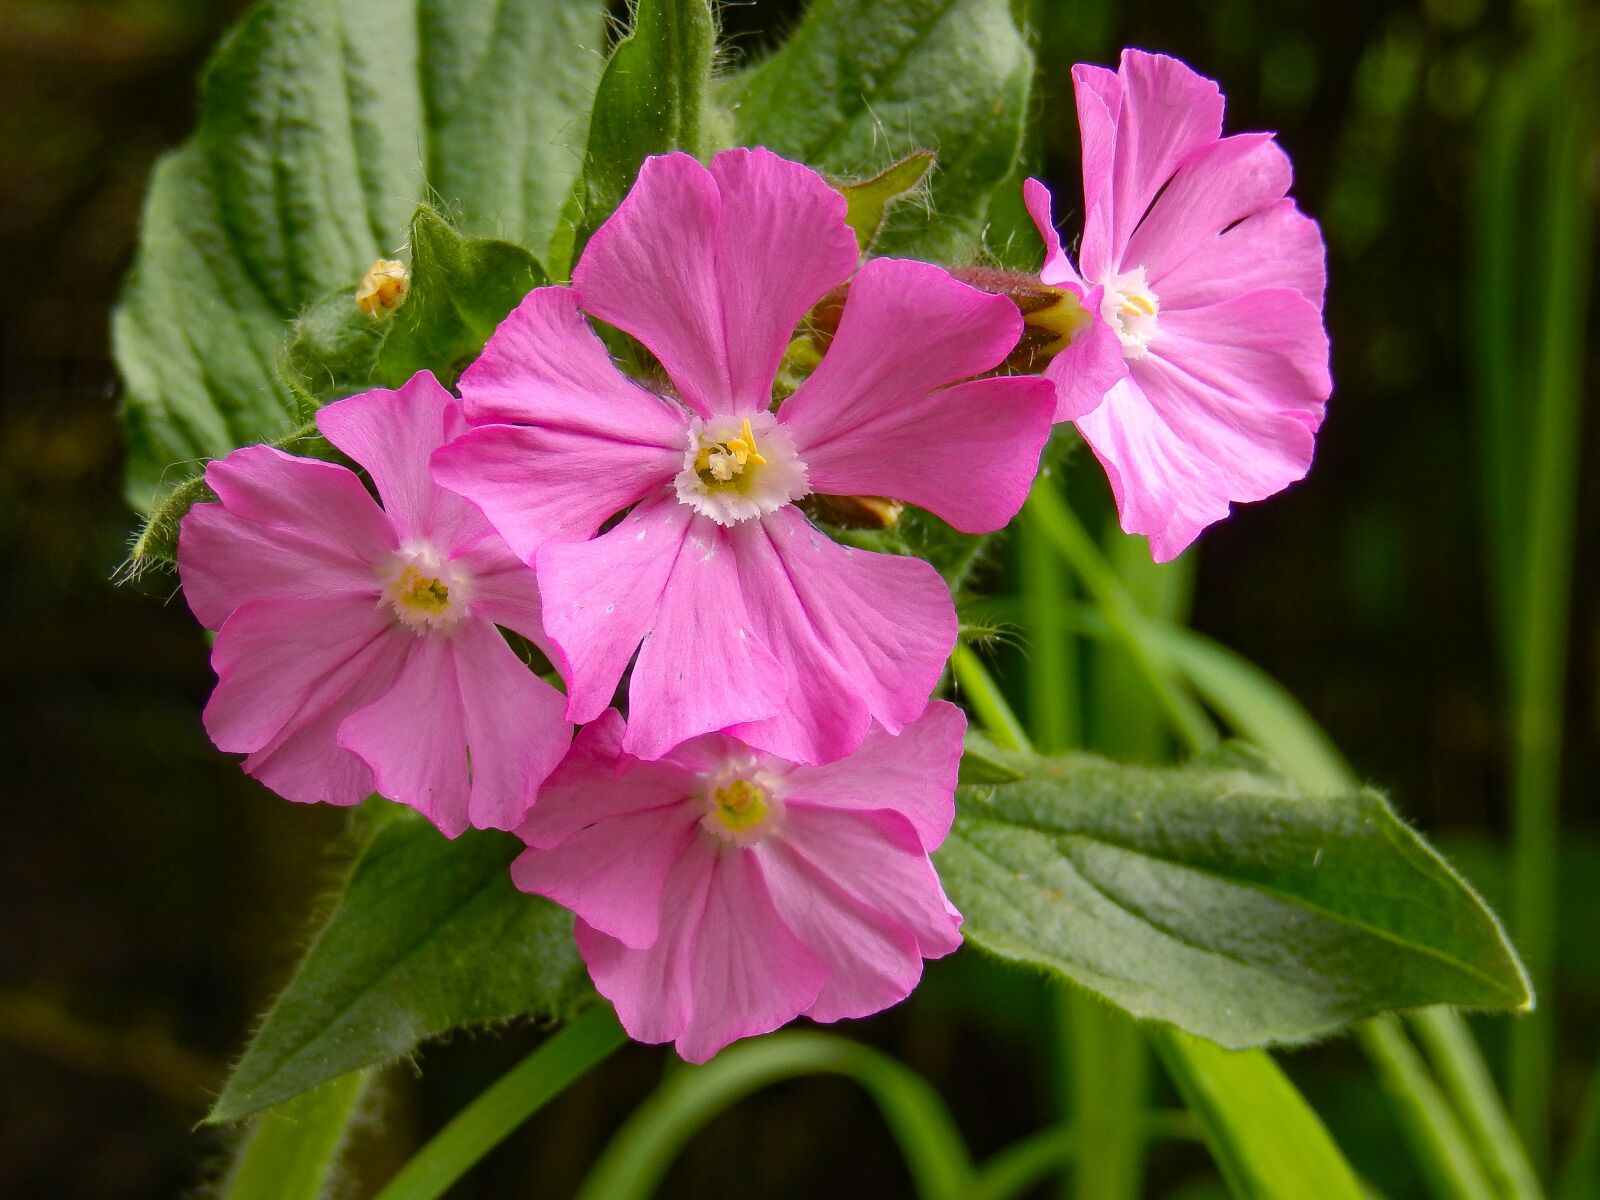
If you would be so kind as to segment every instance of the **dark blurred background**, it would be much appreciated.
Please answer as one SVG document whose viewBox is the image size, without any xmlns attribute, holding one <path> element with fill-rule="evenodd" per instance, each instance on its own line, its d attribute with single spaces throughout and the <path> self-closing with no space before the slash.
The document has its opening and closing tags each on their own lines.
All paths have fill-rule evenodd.
<svg viewBox="0 0 1600 1200">
<path fill-rule="evenodd" d="M 117 387 L 107 345 L 108 316 L 134 248 L 141 195 L 153 160 L 191 130 L 199 65 L 242 4 L 231 0 L 0 0 L 0 539 L 6 635 L 0 642 L 7 819 L 0 845 L 0 1196 L 74 1199 L 178 1196 L 221 1169 L 227 1135 L 192 1128 L 251 1024 L 294 960 L 319 894 L 336 874 L 340 812 L 287 805 L 251 782 L 205 741 L 198 716 L 211 682 L 204 641 L 169 578 L 112 586 L 134 518 L 121 503 Z M 1228 129 L 1276 128 L 1297 165 L 1297 196 L 1328 233 L 1336 388 L 1311 478 L 1281 497 L 1243 510 L 1201 540 L 1193 622 L 1285 681 L 1363 773 L 1453 854 L 1493 900 L 1503 891 L 1508 745 L 1505 680 L 1490 645 L 1465 322 L 1469 304 L 1513 305 L 1538 279 L 1508 280 L 1502 295 L 1469 294 L 1467 188 L 1495 75 L 1521 45 L 1526 13 L 1489 0 L 1214 0 L 1182 5 L 1043 2 L 1028 11 L 1042 39 L 1044 168 L 1066 202 L 1077 192 L 1069 68 L 1074 60 L 1112 61 L 1123 43 L 1173 52 L 1220 81 L 1229 98 Z M 980 1155 L 1048 1121 L 1043 984 L 962 957 L 938 967 L 913 1002 L 850 1031 L 899 1053 L 938 1084 Z M 667 1183 L 670 1195 L 902 1195 L 910 1185 L 871 1105 L 843 1083 L 818 1079 L 764 1092 L 690 1148 Z M 1556 1086 L 1558 1136 L 1593 1063 L 1600 1004 L 1600 854 L 1594 793 L 1598 489 L 1583 489 L 1570 669 L 1560 978 L 1551 993 L 1563 1044 Z M 568 1195 L 611 1129 L 658 1081 L 663 1055 L 631 1047 L 522 1131 L 452 1196 Z M 516 1029 L 430 1049 L 417 1072 L 391 1070 L 380 1101 L 385 1134 L 359 1138 L 353 1176 L 380 1179 L 429 1131 L 537 1040 Z M 1420 1193 L 1362 1059 L 1337 1042 L 1288 1061 L 1359 1167 L 1397 1199 Z M 1212 1173 L 1199 1149 L 1160 1147 L 1150 1165 L 1151 1194 L 1210 1195 Z M 724 21 L 741 51 L 756 51 L 792 21 L 797 3 L 728 5 Z M 1596 422 L 1582 431 L 1592 479 Z M 1495 1053 L 1501 1025 L 1479 1026 Z"/>
</svg>

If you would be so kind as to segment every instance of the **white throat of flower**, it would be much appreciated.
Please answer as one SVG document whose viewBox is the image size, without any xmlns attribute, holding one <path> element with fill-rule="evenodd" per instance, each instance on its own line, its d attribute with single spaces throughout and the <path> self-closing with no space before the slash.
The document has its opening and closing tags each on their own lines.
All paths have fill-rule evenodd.
<svg viewBox="0 0 1600 1200">
<path fill-rule="evenodd" d="M 691 421 L 683 468 L 672 481 L 679 500 L 725 527 L 772 513 L 809 492 L 806 465 L 798 458 L 791 435 L 770 413 L 761 412 L 742 417 L 725 415 Z"/>
<path fill-rule="evenodd" d="M 747 847 L 765 840 L 781 827 L 784 814 L 780 779 L 759 767 L 753 755 L 747 755 L 706 776 L 703 791 L 689 802 L 702 806 L 701 828 L 716 839 L 729 845 Z"/>
<path fill-rule="evenodd" d="M 448 560 L 427 542 L 412 542 L 404 545 L 379 567 L 378 578 L 382 590 L 380 603 L 388 604 L 400 622 L 417 633 L 449 634 L 468 614 L 473 582 L 470 572 L 459 562 Z"/>
<path fill-rule="evenodd" d="M 1158 298 L 1150 288 L 1143 266 L 1118 275 L 1106 283 L 1101 309 L 1102 315 L 1116 332 L 1122 344 L 1125 358 L 1132 359 L 1143 357 L 1152 338 L 1156 332 L 1160 307 Z"/>
</svg>

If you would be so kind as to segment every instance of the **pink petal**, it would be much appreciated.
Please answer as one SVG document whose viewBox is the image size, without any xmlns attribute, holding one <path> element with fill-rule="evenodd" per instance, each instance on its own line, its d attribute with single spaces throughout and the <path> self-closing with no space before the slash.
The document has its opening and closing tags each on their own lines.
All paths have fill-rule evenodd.
<svg viewBox="0 0 1600 1200">
<path fill-rule="evenodd" d="M 709 838 L 694 837 L 671 873 L 663 895 L 662 912 L 669 915 L 654 946 L 634 951 L 579 920 L 577 941 L 598 990 L 615 1004 L 620 1021 L 634 1039 L 647 1042 L 673 1040 L 683 1059 L 702 1063 L 731 1041 L 776 1029 L 813 1004 L 827 974 L 822 961 L 798 939 L 778 915 L 753 855 L 716 846 Z"/>
<path fill-rule="evenodd" d="M 854 754 L 823 766 L 795 766 L 784 778 L 785 797 L 813 806 L 852 810 L 891 810 L 905 817 L 917 832 L 923 850 L 930 853 L 944 841 L 954 816 L 954 795 L 967 720 L 959 708 L 943 701 L 932 701 L 924 714 L 894 736 L 875 726 Z"/>
<path fill-rule="evenodd" d="M 544 624 L 568 688 L 568 719 L 580 724 L 597 718 L 608 706 L 634 652 L 651 625 L 693 513 L 672 495 L 639 505 L 610 531 L 588 542 L 546 544 L 538 554 L 536 570 L 544 602 Z"/>
<path fill-rule="evenodd" d="M 685 739 L 741 721 L 771 716 L 781 705 L 785 677 L 769 650 L 753 636 L 728 533 L 671 496 L 639 507 L 606 535 L 584 544 L 551 544 L 540 552 L 538 570 L 546 603 L 545 623 L 569 684 L 569 716 L 581 723 L 605 709 L 634 649 L 643 641 L 630 683 L 630 718 L 624 744 L 628 754 L 654 760 Z"/>
<path fill-rule="evenodd" d="M 839 332 L 819 368 L 781 408 L 779 418 L 793 434 L 812 489 L 821 493 L 887 495 L 925 507 L 966 532 L 986 532 L 1004 525 L 1025 500 L 1055 410 L 1054 389 L 1030 377 L 989 379 L 944 386 L 997 366 L 1014 346 L 1023 326 L 1015 305 L 1003 296 L 980 293 L 931 264 L 877 258 L 864 265 L 852 283 Z"/>
<path fill-rule="evenodd" d="M 498 425 L 478 426 L 438 451 L 432 458 L 434 478 L 477 505 L 518 557 L 531 563 L 539 547 L 550 540 L 579 540 L 592 537 L 604 521 L 664 486 L 682 466 L 688 436 L 686 420 L 676 447 L 619 440 L 569 428 Z"/>
<path fill-rule="evenodd" d="M 1121 106 L 1122 86 L 1117 74 L 1105 68 L 1081 64 L 1072 68 L 1079 125 L 1085 217 L 1079 252 L 1079 267 L 1087 278 L 1102 280 L 1115 273 L 1114 216 L 1115 212 L 1113 182 L 1117 145 L 1117 119 Z"/>
<path fill-rule="evenodd" d="M 607 710 L 580 730 L 563 761 L 548 778 L 537 802 L 517 832 L 532 848 L 549 849 L 591 825 L 668 806 L 678 806 L 701 791 L 705 784 L 694 770 L 686 769 L 673 759 L 645 763 L 626 755 L 621 747 L 626 725 L 616 709 Z"/>
<path fill-rule="evenodd" d="M 1133 234 L 1124 256 L 1126 263 L 1144 266 L 1150 283 L 1160 295 L 1159 281 L 1166 271 L 1181 264 L 1188 255 L 1229 227 L 1285 196 L 1292 183 L 1292 170 L 1287 157 L 1270 134 L 1258 133 L 1226 137 L 1194 151 L 1181 165 Z"/>
<path fill-rule="evenodd" d="M 799 319 L 823 294 L 849 276 L 857 257 L 854 239 L 844 221 L 845 201 L 814 172 L 762 150 L 736 149 L 717 154 L 709 171 L 684 153 L 647 158 L 629 195 L 589 242 L 574 272 L 574 286 L 583 310 L 639 338 L 660 360 L 687 403 L 701 414 L 757 411 L 768 407 L 775 372 Z"/>
<path fill-rule="evenodd" d="M 208 734 L 220 750 L 250 753 L 268 744 L 306 706 L 308 696 L 331 679 L 348 681 L 348 666 L 365 661 L 364 653 L 375 640 L 390 635 L 391 619 L 370 597 L 344 595 L 324 598 L 264 599 L 242 605 L 225 621 L 212 650 L 212 666 L 220 678 L 203 714 Z"/>
<path fill-rule="evenodd" d="M 495 624 L 514 631 L 532 642 L 549 658 L 553 652 L 543 627 L 542 604 L 533 570 L 505 553 L 505 564 L 497 570 L 474 574 L 472 586 L 471 613 Z"/>
<path fill-rule="evenodd" d="M 1022 185 L 1025 206 L 1045 244 L 1046 254 L 1044 263 L 1039 273 L 1041 281 L 1054 287 L 1069 283 L 1082 286 L 1083 281 L 1063 249 L 1059 233 L 1054 225 L 1052 209 L 1052 197 L 1047 187 L 1037 179 L 1027 178 Z"/>
<path fill-rule="evenodd" d="M 629 691 L 629 720 L 624 746 L 628 753 L 644 759 L 657 759 L 685 740 L 744 721 L 772 716 L 780 710 L 785 688 L 785 672 L 768 649 L 754 636 L 729 531 L 702 516 L 695 516 L 682 540 L 633 671 Z"/>
<path fill-rule="evenodd" d="M 1157 288 L 1163 313 L 1179 309 L 1203 307 L 1248 292 L 1272 288 L 1289 288 L 1299 292 L 1320 311 L 1323 304 L 1325 281 L 1325 247 L 1317 222 L 1299 212 L 1292 199 L 1284 198 L 1264 208 L 1199 245 L 1180 264 L 1164 272 L 1152 285 Z"/>
<path fill-rule="evenodd" d="M 922 714 L 956 638 L 957 622 L 947 587 L 934 569 L 923 560 L 868 552 L 837 545 L 813 527 L 791 506 L 760 520 L 743 523 L 732 531 L 742 587 L 757 637 L 776 654 L 788 678 L 784 709 L 771 719 L 752 721 L 728 729 L 729 734 L 793 762 L 827 762 L 853 752 L 861 743 L 873 718 L 895 733 Z"/>
<path fill-rule="evenodd" d="M 1123 52 L 1118 72 L 1121 96 L 1116 121 L 1112 190 L 1113 214 L 1110 261 L 1120 270 L 1138 266 L 1124 252 L 1134 231 L 1159 192 L 1189 155 L 1220 138 L 1225 103 L 1217 85 L 1174 58 L 1130 49 Z"/>
<path fill-rule="evenodd" d="M 1272 494 L 1305 475 L 1330 384 L 1327 372 L 1327 342 L 1318 311 L 1296 291 L 1261 291 L 1200 309 L 1165 313 L 1148 355 L 1133 362 L 1131 379 L 1115 388 L 1100 407 L 1078 422 L 1078 428 L 1107 469 L 1126 532 L 1149 536 L 1156 561 L 1173 559 L 1209 524 L 1228 515 L 1230 501 L 1252 501 Z"/>
<path fill-rule="evenodd" d="M 373 791 L 372 775 L 360 758 L 337 747 L 334 733 L 346 715 L 370 702 L 390 686 L 403 663 L 407 639 L 391 630 L 373 602 L 356 596 L 312 600 L 284 599 L 254 601 L 233 612 L 218 635 L 212 658 L 220 680 L 205 713 L 206 729 L 220 749 L 251 752 L 243 769 L 282 796 L 297 802 L 357 803 Z"/>
<path fill-rule="evenodd" d="M 685 445 L 685 423 L 681 409 L 625 377 L 612 361 L 604 344 L 578 310 L 576 294 L 569 287 L 545 287 L 532 290 L 501 323 L 476 361 L 463 374 L 460 381 L 463 408 L 470 423 L 528 425 L 560 430 L 616 442 L 673 448 L 681 458 Z"/>
<path fill-rule="evenodd" d="M 546 896 L 577 913 L 587 924 L 636 951 L 654 946 L 660 932 L 663 895 L 669 873 L 686 849 L 690 838 L 704 836 L 698 828 L 699 810 L 679 798 L 668 805 L 621 814 L 587 825 L 549 849 L 529 848 L 512 863 L 511 874 L 518 889 Z M 671 913 L 667 919 L 679 919 L 681 914 Z"/>
<path fill-rule="evenodd" d="M 784 834 L 757 847 L 775 906 L 787 925 L 828 965 L 828 979 L 805 1015 L 822 1022 L 870 1015 L 906 998 L 921 977 L 923 956 L 939 957 L 959 947 L 959 916 L 949 906 L 937 876 L 913 829 L 899 815 L 887 812 L 844 812 L 795 804 L 787 811 Z"/>
<path fill-rule="evenodd" d="M 446 549 L 478 539 L 488 530 L 482 515 L 456 495 L 439 489 L 430 478 L 429 459 L 433 452 L 466 429 L 458 404 L 428 371 L 419 371 L 400 390 L 376 389 L 335 402 L 317 412 L 318 429 L 335 446 L 366 469 L 376 487 L 384 509 L 402 540 L 429 539 Z"/>
<path fill-rule="evenodd" d="M 231 514 L 342 552 L 359 561 L 376 565 L 399 544 L 392 524 L 352 471 L 335 464 L 291 456 L 271 447 L 260 445 L 241 449 L 207 466 L 205 480 Z"/>
<path fill-rule="evenodd" d="M 233 515 L 220 503 L 198 504 L 184 516 L 179 530 L 178 565 L 186 600 L 195 615 L 206 628 L 217 629 L 237 607 L 254 600 L 354 593 L 367 596 L 375 605 L 379 591 L 372 563 L 353 555 L 349 549 L 308 536 L 298 530 L 259 524 Z"/>
<path fill-rule="evenodd" d="M 1076 420 L 1094 410 L 1114 385 L 1127 376 L 1127 367 L 1120 339 L 1100 312 L 1104 289 L 1097 285 L 1088 289 L 1081 302 L 1092 315 L 1090 323 L 1075 336 L 1066 347 L 1054 356 L 1045 369 L 1045 375 L 1056 388 L 1056 406 L 1054 416 L 1056 422 Z"/>
</svg>

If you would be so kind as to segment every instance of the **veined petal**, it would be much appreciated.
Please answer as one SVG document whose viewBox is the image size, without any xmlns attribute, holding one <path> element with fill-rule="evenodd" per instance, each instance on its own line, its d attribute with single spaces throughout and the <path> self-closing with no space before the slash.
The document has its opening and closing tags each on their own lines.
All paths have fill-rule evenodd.
<svg viewBox="0 0 1600 1200">
<path fill-rule="evenodd" d="M 856 261 L 855 239 L 844 222 L 845 200 L 811 170 L 761 149 L 735 149 L 717 154 L 709 170 L 684 153 L 647 158 L 629 195 L 591 239 L 574 272 L 574 286 L 583 310 L 635 336 L 658 357 L 688 404 L 702 415 L 755 412 L 768 407 L 775 372 L 799 319 L 823 294 L 848 276 Z"/>
<path fill-rule="evenodd" d="M 1187 256 L 1232 225 L 1284 197 L 1292 183 L 1292 170 L 1288 159 L 1271 134 L 1255 133 L 1223 138 L 1192 152 L 1182 163 L 1131 237 L 1124 258 L 1129 263 L 1144 266 L 1151 286 L 1165 298 L 1159 283 L 1166 271 L 1181 264 Z"/>
<path fill-rule="evenodd" d="M 1148 355 L 1134 362 L 1130 379 L 1116 387 L 1101 406 L 1076 424 L 1108 471 L 1125 531 L 1149 536 L 1155 559 L 1165 562 L 1180 553 L 1205 526 L 1228 515 L 1230 501 L 1260 500 L 1304 476 L 1311 460 L 1313 440 L 1329 390 L 1326 338 L 1318 311 L 1297 292 L 1261 291 L 1203 308 L 1162 314 L 1161 330 Z"/>
<path fill-rule="evenodd" d="M 729 531 L 704 517 L 695 516 L 681 542 L 636 663 L 629 688 L 630 714 L 624 749 L 642 759 L 657 759 L 687 739 L 745 721 L 768 717 L 780 711 L 786 685 L 784 670 L 757 636 L 741 590 L 741 579 Z"/>
<path fill-rule="evenodd" d="M 1125 251 L 1134 232 L 1157 195 L 1189 155 L 1219 139 L 1225 102 L 1216 84 L 1172 57 L 1131 49 L 1123 51 L 1117 75 L 1121 102 L 1116 112 L 1112 192 L 1113 211 L 1109 263 L 1119 270 L 1138 265 L 1127 258 Z M 1086 224 L 1084 259 L 1089 259 Z"/>
<path fill-rule="evenodd" d="M 1087 279 L 1103 280 L 1113 273 L 1117 248 L 1114 244 L 1115 197 L 1113 180 L 1117 147 L 1117 123 L 1121 105 L 1121 85 L 1117 73 L 1102 67 L 1080 64 L 1072 69 L 1080 134 L 1084 211 L 1084 227 L 1079 248 L 1079 267 Z"/>
<path fill-rule="evenodd" d="M 545 541 L 591 538 L 604 521 L 665 485 L 680 468 L 687 443 L 687 420 L 676 447 L 619 440 L 569 428 L 502 425 L 486 425 L 472 429 L 433 455 L 433 476 L 445 487 L 461 494 L 481 508 L 494 528 L 520 558 L 529 563 Z"/>
<path fill-rule="evenodd" d="M 903 816 L 917 832 L 923 852 L 933 852 L 945 839 L 954 817 L 954 796 L 967 721 L 958 707 L 943 701 L 931 701 L 926 712 L 895 735 L 875 726 L 854 754 L 823 766 L 797 765 L 784 776 L 785 797 L 810 806 L 852 810 L 891 810 Z"/>
<path fill-rule="evenodd" d="M 335 464 L 288 455 L 272 447 L 259 445 L 242 448 L 206 467 L 205 479 L 226 509 L 238 518 L 280 530 L 343 552 L 351 558 L 371 564 L 381 562 L 399 543 L 391 522 L 351 471 Z"/>
<path fill-rule="evenodd" d="M 1160 294 L 1163 314 L 1182 309 L 1203 307 L 1246 293 L 1265 289 L 1291 288 L 1320 310 L 1323 304 L 1326 274 L 1324 242 L 1316 221 L 1300 212 L 1292 199 L 1284 197 L 1198 245 L 1184 260 L 1151 282 Z"/>
<path fill-rule="evenodd" d="M 543 627 L 541 598 L 533 569 L 514 559 L 501 547 L 506 561 L 497 569 L 473 574 L 471 609 L 473 615 L 513 631 L 533 642 L 548 658 L 553 652 Z"/>
<path fill-rule="evenodd" d="M 732 530 L 744 595 L 757 635 L 777 656 L 789 680 L 784 707 L 775 717 L 731 727 L 729 734 L 793 762 L 821 763 L 848 755 L 860 745 L 873 718 L 895 733 L 921 715 L 956 638 L 957 622 L 947 587 L 932 566 L 919 559 L 863 551 L 835 544 L 790 507 Z"/>
<path fill-rule="evenodd" d="M 466 419 L 474 425 L 493 424 L 531 425 L 623 443 L 672 448 L 682 455 L 686 422 L 679 408 L 625 377 L 611 359 L 603 343 L 579 311 L 576 295 L 570 287 L 546 287 L 533 290 L 501 323 L 476 361 L 461 375 L 460 387 Z"/>
<path fill-rule="evenodd" d="M 348 665 L 358 661 L 373 641 L 391 634 L 391 619 L 370 597 L 345 595 L 323 598 L 278 598 L 252 601 L 235 610 L 219 631 L 211 656 L 219 680 L 204 713 L 206 731 L 220 750 L 248 753 L 263 748 L 304 709 L 308 697 L 331 679 L 349 681 Z"/>
<path fill-rule="evenodd" d="M 642 950 L 654 945 L 661 931 L 663 894 L 670 871 L 685 851 L 691 838 L 702 836 L 698 831 L 699 812 L 682 798 L 668 805 L 616 814 L 583 827 L 547 849 L 529 848 L 511 864 L 512 881 L 523 891 L 543 895 L 574 911 L 582 920 L 631 949 Z M 666 919 L 681 920 L 681 913 L 670 913 Z"/>
<path fill-rule="evenodd" d="M 430 454 L 466 429 L 459 405 L 428 371 L 419 371 L 399 390 L 376 389 L 334 402 L 317 412 L 317 427 L 331 443 L 367 470 L 375 485 L 387 516 L 403 540 L 427 539 L 447 548 L 476 541 L 488 531 L 482 515 L 458 496 L 437 487 L 429 475 Z"/>
<path fill-rule="evenodd" d="M 539 799 L 517 832 L 532 848 L 549 849 L 591 825 L 664 807 L 678 807 L 704 786 L 695 770 L 683 767 L 674 757 L 645 763 L 626 755 L 621 747 L 626 725 L 616 709 L 609 709 L 581 728 L 563 761 L 546 781 Z"/>
<path fill-rule="evenodd" d="M 966 532 L 986 532 L 1005 524 L 1024 500 L 1055 410 L 1054 389 L 1028 377 L 980 380 L 948 386 L 998 365 L 1014 346 L 1023 326 L 1016 308 L 1006 297 L 979 292 L 931 264 L 879 258 L 865 264 L 853 280 L 838 333 L 818 369 L 780 409 L 779 419 L 793 435 L 814 492 L 888 495 L 929 509 Z"/>
<path fill-rule="evenodd" d="M 1090 322 L 1046 365 L 1045 376 L 1056 388 L 1055 422 L 1074 421 L 1095 409 L 1114 385 L 1127 376 L 1127 366 L 1121 341 L 1101 311 L 1104 288 L 1098 285 L 1087 289 L 1081 302 L 1090 314 Z"/>
<path fill-rule="evenodd" d="M 253 600 L 356 594 L 366 596 L 375 606 L 379 592 L 373 564 L 355 555 L 347 547 L 330 543 L 294 529 L 256 523 L 232 514 L 220 503 L 196 504 L 183 518 L 179 530 L 178 566 L 185 598 L 198 620 L 209 629 L 217 630 L 235 609 Z"/>
</svg>

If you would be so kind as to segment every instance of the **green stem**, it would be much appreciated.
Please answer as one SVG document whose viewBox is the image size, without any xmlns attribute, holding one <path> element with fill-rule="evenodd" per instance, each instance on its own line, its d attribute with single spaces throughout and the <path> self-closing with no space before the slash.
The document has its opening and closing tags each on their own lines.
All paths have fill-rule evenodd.
<svg viewBox="0 0 1600 1200">
<path fill-rule="evenodd" d="M 368 1071 L 354 1071 L 338 1077 L 309 1092 L 275 1106 L 255 1117 L 220 1193 L 224 1200 L 315 1200 L 327 1194 L 347 1139 L 351 1120 L 373 1075 Z"/>
<path fill-rule="evenodd" d="M 1495 1200 L 1495 1194 L 1449 1106 L 1396 1019 L 1386 1016 L 1365 1021 L 1355 1027 L 1355 1033 L 1377 1070 L 1380 1083 L 1387 1092 L 1412 1143 L 1425 1151 L 1419 1156 L 1431 1190 L 1442 1200 Z"/>
<path fill-rule="evenodd" d="M 1032 749 L 1031 741 L 990 674 L 973 650 L 965 644 L 957 644 L 952 656 L 952 670 L 962 694 L 985 730 L 996 744 L 1005 749 L 1028 751 Z"/>
<path fill-rule="evenodd" d="M 1410 1014 L 1409 1022 L 1423 1046 L 1499 1196 L 1507 1200 L 1540 1200 L 1543 1190 L 1503 1106 L 1490 1074 L 1463 1016 L 1451 1010 L 1430 1007 Z"/>
<path fill-rule="evenodd" d="M 1575 1119 L 1566 1157 L 1554 1192 L 1558 1200 L 1591 1200 L 1600 1193 L 1600 1062 L 1596 1062 Z"/>
<path fill-rule="evenodd" d="M 463 1109 L 391 1179 L 374 1200 L 435 1200 L 536 1111 L 621 1046 L 627 1040 L 609 1005 L 596 1005 L 549 1037 L 544 1043 Z"/>
<path fill-rule="evenodd" d="M 1142 628 L 1145 618 L 1080 521 L 1047 480 L 1041 480 L 1032 491 L 1026 511 L 1074 572 L 1101 611 L 1113 639 L 1125 653 L 1148 685 L 1177 733 L 1193 752 L 1202 752 L 1217 743 L 1216 730 L 1200 705 L 1176 682 L 1171 671 L 1155 659 Z"/>
<path fill-rule="evenodd" d="M 979 1170 L 968 1200 L 1009 1200 L 1035 1186 L 1049 1174 L 1071 1160 L 1077 1152 L 1077 1139 L 1071 1129 L 1056 1125 L 1023 1138 L 995 1153 Z M 1183 1110 L 1150 1111 L 1142 1117 L 1142 1138 L 1145 1142 L 1162 1139 L 1196 1141 L 1201 1139 L 1200 1127 L 1191 1114 Z"/>
<path fill-rule="evenodd" d="M 960 1135 L 938 1095 L 924 1079 L 892 1059 L 865 1046 L 826 1034 L 791 1031 L 733 1045 L 704 1066 L 679 1070 L 635 1111 L 603 1152 L 580 1192 L 580 1200 L 643 1200 L 653 1194 L 679 1151 L 707 1123 L 744 1097 L 775 1082 L 805 1075 L 838 1074 L 854 1080 L 872 1095 L 900 1146 L 920 1196 L 928 1200 L 967 1200 L 974 1176 Z"/>
<path fill-rule="evenodd" d="M 1582 388 L 1591 270 L 1592 215 L 1585 196 L 1592 89 L 1569 77 L 1569 92 L 1554 106 L 1540 226 L 1544 232 L 1537 326 L 1539 341 L 1522 578 L 1524 585 L 1517 611 L 1520 620 L 1512 690 L 1514 712 L 1513 917 L 1519 948 L 1537 991 L 1551 987 L 1557 910 L 1558 806 L 1563 739 L 1564 698 L 1582 413 Z M 1549 1098 L 1553 1071 L 1554 1033 L 1552 1009 L 1548 1005 L 1513 1026 L 1510 1086 L 1512 1112 L 1534 1164 L 1545 1164 L 1549 1151 Z M 1551 53 L 1566 53 L 1554 40 Z"/>
</svg>

